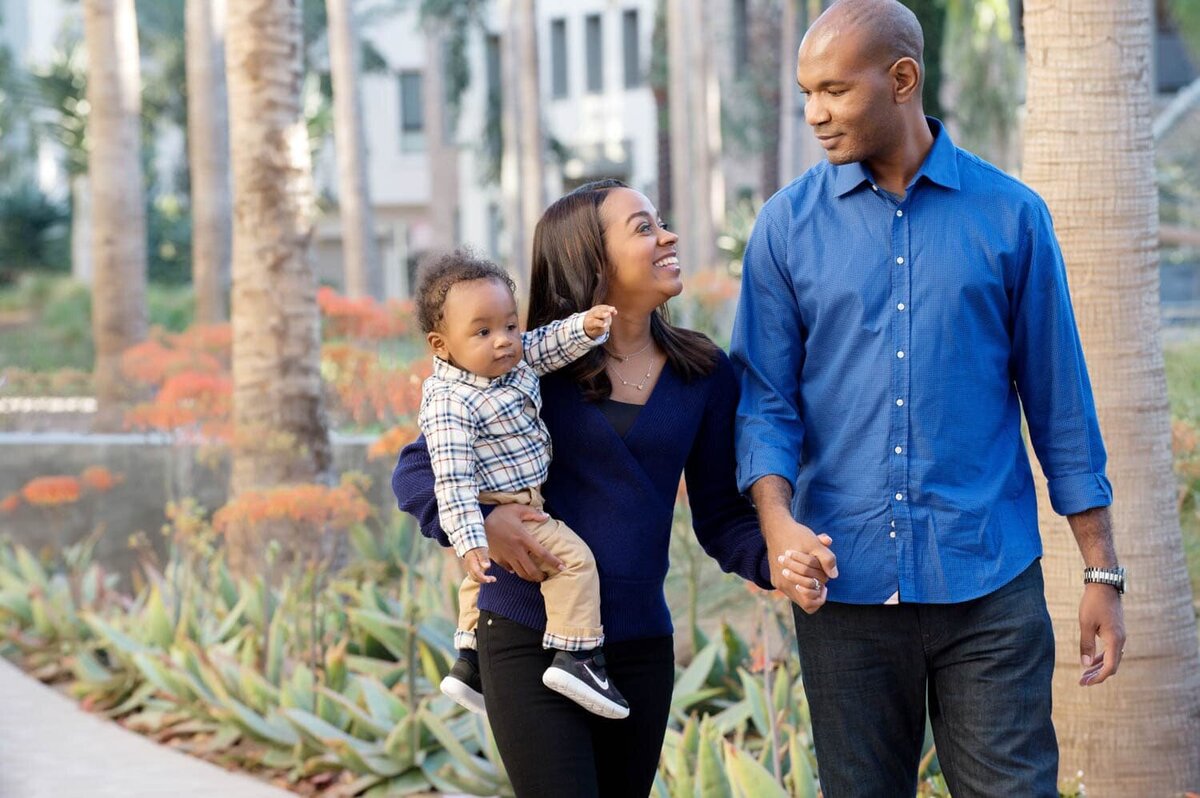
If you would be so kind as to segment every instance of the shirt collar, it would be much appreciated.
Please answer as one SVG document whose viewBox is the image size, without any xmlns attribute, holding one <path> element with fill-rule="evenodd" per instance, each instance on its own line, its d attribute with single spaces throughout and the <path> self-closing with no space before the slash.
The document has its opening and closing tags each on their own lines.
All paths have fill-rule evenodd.
<svg viewBox="0 0 1200 798">
<path fill-rule="evenodd" d="M 448 382 L 458 382 L 482 389 L 490 387 L 494 382 L 505 379 L 511 371 L 494 379 L 475 374 L 455 366 L 435 355 L 433 361 L 433 374 L 438 378 Z"/>
<path fill-rule="evenodd" d="M 957 149 L 941 122 L 933 117 L 926 117 L 930 130 L 934 137 L 933 145 L 925 160 L 910 184 L 915 185 L 922 177 L 935 184 L 957 191 L 960 187 L 957 159 Z M 842 197 L 865 183 L 873 183 L 873 179 L 862 161 L 835 167 L 834 188 L 835 196 Z"/>
</svg>

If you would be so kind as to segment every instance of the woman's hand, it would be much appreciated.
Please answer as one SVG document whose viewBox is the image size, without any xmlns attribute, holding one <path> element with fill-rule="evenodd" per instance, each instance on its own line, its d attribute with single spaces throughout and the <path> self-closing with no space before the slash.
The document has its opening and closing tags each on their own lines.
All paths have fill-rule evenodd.
<svg viewBox="0 0 1200 798">
<path fill-rule="evenodd" d="M 549 515 L 523 504 L 504 504 L 496 507 L 486 516 L 485 523 L 490 559 L 500 567 L 528 581 L 537 582 L 544 580 L 547 574 L 562 570 L 566 565 L 536 540 L 524 527 L 524 521 L 545 521 Z"/>
</svg>

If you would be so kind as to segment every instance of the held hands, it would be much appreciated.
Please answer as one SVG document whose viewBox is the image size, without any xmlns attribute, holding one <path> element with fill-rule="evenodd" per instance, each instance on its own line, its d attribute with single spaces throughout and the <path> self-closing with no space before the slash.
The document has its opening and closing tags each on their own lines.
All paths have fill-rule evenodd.
<svg viewBox="0 0 1200 798">
<path fill-rule="evenodd" d="M 1126 638 L 1121 600 L 1116 589 L 1108 585 L 1092 583 L 1086 584 L 1079 609 L 1081 666 L 1083 670 L 1079 682 L 1082 687 L 1099 684 L 1117 672 L 1124 650 Z M 1103 642 L 1103 650 L 1096 655 L 1096 638 Z"/>
<path fill-rule="evenodd" d="M 479 547 L 467 551 L 463 557 L 463 561 L 467 569 L 469 577 L 474 581 L 481 584 L 495 582 L 497 578 L 486 574 L 491 565 L 487 547 Z"/>
<path fill-rule="evenodd" d="M 584 322 L 585 333 L 593 340 L 600 338 L 610 330 L 612 319 L 617 313 L 617 308 L 607 305 L 597 305 L 588 310 L 585 315 Z"/>
<path fill-rule="evenodd" d="M 832 539 L 826 534 L 816 534 L 809 528 L 788 518 L 772 524 L 769 531 L 764 525 L 764 534 L 768 543 L 768 554 L 773 585 L 808 614 L 815 613 L 826 602 L 828 591 L 827 582 L 838 575 L 836 556 L 831 550 Z"/>
</svg>

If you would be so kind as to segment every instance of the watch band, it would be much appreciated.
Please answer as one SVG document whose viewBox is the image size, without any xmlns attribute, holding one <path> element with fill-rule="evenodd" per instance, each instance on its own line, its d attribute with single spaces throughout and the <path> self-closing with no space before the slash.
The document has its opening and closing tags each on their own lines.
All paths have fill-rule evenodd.
<svg viewBox="0 0 1200 798">
<path fill-rule="evenodd" d="M 1093 583 L 1105 584 L 1113 587 L 1122 595 L 1125 591 L 1125 585 L 1126 577 L 1125 568 L 1118 566 L 1113 568 L 1098 568 L 1090 567 L 1084 569 L 1084 584 Z"/>
</svg>

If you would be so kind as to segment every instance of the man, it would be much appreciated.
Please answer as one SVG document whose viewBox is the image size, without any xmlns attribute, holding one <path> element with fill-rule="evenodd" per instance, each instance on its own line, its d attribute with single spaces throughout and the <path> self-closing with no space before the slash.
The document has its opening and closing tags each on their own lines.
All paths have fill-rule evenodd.
<svg viewBox="0 0 1200 798">
<path fill-rule="evenodd" d="M 1021 433 L 1022 406 L 1055 510 L 1068 517 L 1087 568 L 1080 609 L 1082 685 L 1098 685 L 1117 671 L 1125 635 L 1119 594 L 1125 587 L 1112 542 L 1106 459 L 1059 251 L 1045 204 L 1029 188 L 954 145 L 940 123 L 924 116 L 921 100 L 923 35 L 914 14 L 894 0 L 840 0 L 815 21 L 800 46 L 797 79 L 807 99 L 805 115 L 828 157 L 765 204 L 745 253 L 743 287 L 731 346 L 742 385 L 737 434 L 740 485 L 756 502 L 777 585 L 792 598 L 803 677 L 812 715 L 821 782 L 826 797 L 914 795 L 927 706 L 941 765 L 953 795 L 1057 796 L 1057 744 L 1050 716 L 1054 642 L 1043 590 L 1035 492 Z M 782 577 L 791 571 L 808 577 L 800 588 Z"/>
</svg>

